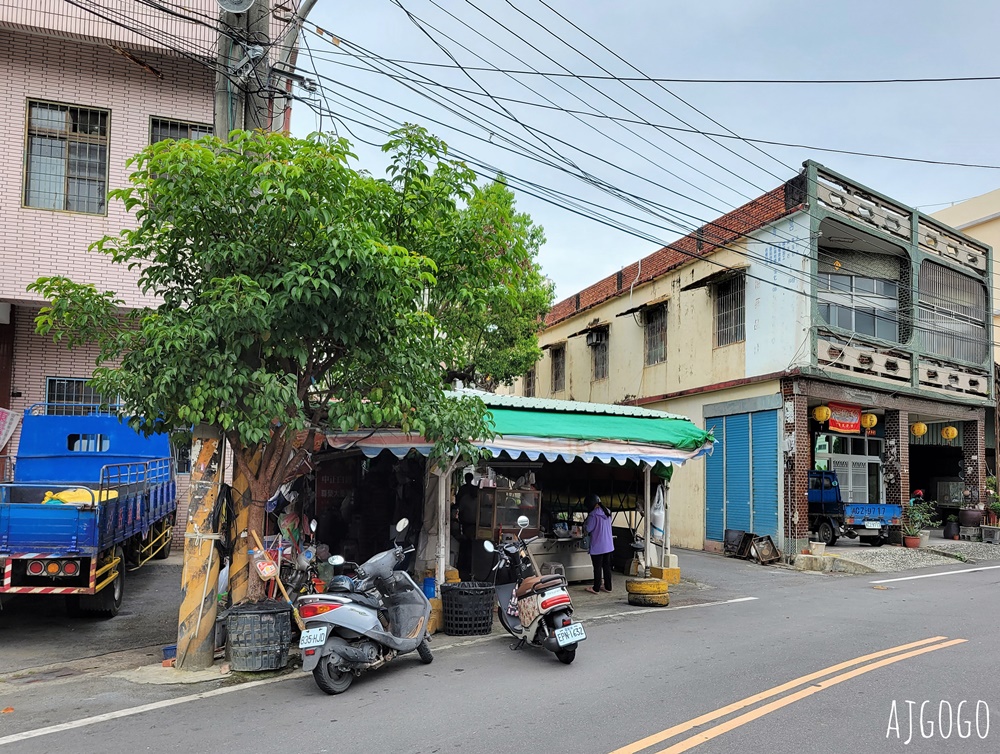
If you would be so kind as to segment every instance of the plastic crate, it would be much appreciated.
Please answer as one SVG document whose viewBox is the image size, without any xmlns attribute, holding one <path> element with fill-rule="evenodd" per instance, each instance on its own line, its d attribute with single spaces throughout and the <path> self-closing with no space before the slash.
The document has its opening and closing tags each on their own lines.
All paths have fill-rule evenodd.
<svg viewBox="0 0 1000 754">
<path fill-rule="evenodd" d="M 443 629 L 445 634 L 461 636 L 489 634 L 492 628 L 495 605 L 495 590 L 492 584 L 485 582 L 461 582 L 440 585 L 443 613 Z"/>
<path fill-rule="evenodd" d="M 229 660 L 232 671 L 250 672 L 282 669 L 287 665 L 291 636 L 291 607 L 286 603 L 271 601 L 234 605 L 226 614 L 226 629 Z"/>
</svg>

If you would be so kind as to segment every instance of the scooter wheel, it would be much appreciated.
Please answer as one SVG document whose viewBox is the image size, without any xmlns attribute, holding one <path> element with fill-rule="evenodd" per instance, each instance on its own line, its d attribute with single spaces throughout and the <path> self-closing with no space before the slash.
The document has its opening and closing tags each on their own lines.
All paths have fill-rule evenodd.
<svg viewBox="0 0 1000 754">
<path fill-rule="evenodd" d="M 319 688 L 327 694 L 333 695 L 345 692 L 350 686 L 354 677 L 350 671 L 338 671 L 327 659 L 321 659 L 318 665 L 314 668 L 313 672 L 314 678 Z"/>
<path fill-rule="evenodd" d="M 417 651 L 420 661 L 424 664 L 430 664 L 433 660 L 433 654 L 429 645 L 425 639 L 417 646 Z"/>
<path fill-rule="evenodd" d="M 646 578 L 628 578 L 625 583 L 626 591 L 629 595 L 664 595 L 668 593 L 668 584 L 664 579 Z"/>
<path fill-rule="evenodd" d="M 663 607 L 668 606 L 670 601 L 669 594 L 665 593 L 661 594 L 652 594 L 630 593 L 628 596 L 628 603 L 633 606 L 650 607 Z"/>
<path fill-rule="evenodd" d="M 576 649 L 564 649 L 555 651 L 557 659 L 562 663 L 568 665 L 574 661 L 576 654 Z"/>
</svg>

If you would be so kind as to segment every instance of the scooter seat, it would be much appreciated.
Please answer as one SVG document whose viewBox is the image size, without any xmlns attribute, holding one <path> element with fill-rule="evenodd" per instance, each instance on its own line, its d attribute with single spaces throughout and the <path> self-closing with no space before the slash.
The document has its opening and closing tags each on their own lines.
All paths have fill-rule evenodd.
<svg viewBox="0 0 1000 754">
<path fill-rule="evenodd" d="M 565 577 L 559 574 L 552 574 L 543 576 L 533 576 L 526 578 L 517 588 L 516 593 L 518 600 L 532 593 L 537 593 L 549 589 L 567 585 Z"/>
</svg>

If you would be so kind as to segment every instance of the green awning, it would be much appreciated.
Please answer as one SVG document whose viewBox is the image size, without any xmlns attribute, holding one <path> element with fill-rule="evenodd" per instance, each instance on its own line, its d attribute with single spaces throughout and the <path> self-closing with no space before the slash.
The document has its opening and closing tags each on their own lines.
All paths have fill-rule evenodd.
<svg viewBox="0 0 1000 754">
<path fill-rule="evenodd" d="M 710 432 L 701 429 L 687 419 L 640 417 L 581 413 L 502 409 L 491 406 L 487 411 L 492 415 L 497 435 L 505 436 L 518 436 L 548 438 L 562 438 L 580 440 L 607 440 L 664 445 L 685 450 L 696 450 L 715 440 Z"/>
</svg>

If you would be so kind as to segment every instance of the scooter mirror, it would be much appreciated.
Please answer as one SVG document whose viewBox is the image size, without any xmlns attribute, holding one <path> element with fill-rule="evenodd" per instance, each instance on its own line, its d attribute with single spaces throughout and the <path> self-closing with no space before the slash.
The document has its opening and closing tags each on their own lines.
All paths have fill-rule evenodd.
<svg viewBox="0 0 1000 754">
<path fill-rule="evenodd" d="M 516 523 L 520 529 L 524 529 L 528 527 L 529 523 L 529 519 L 525 516 L 521 515 L 523 516 L 519 516 Z"/>
<path fill-rule="evenodd" d="M 409 523 L 408 519 L 404 517 L 397 522 L 395 529 L 397 533 L 401 533 L 408 527 Z"/>
<path fill-rule="evenodd" d="M 344 565 L 345 561 L 344 557 L 340 555 L 332 555 L 327 561 L 330 565 L 337 566 Z"/>
<path fill-rule="evenodd" d="M 487 552 L 491 553 L 495 552 L 495 548 L 492 542 L 488 540 L 483 542 L 483 547 Z"/>
<path fill-rule="evenodd" d="M 318 525 L 316 519 L 312 519 L 310 522 L 309 527 L 311 532 L 314 533 L 316 532 Z"/>
</svg>

